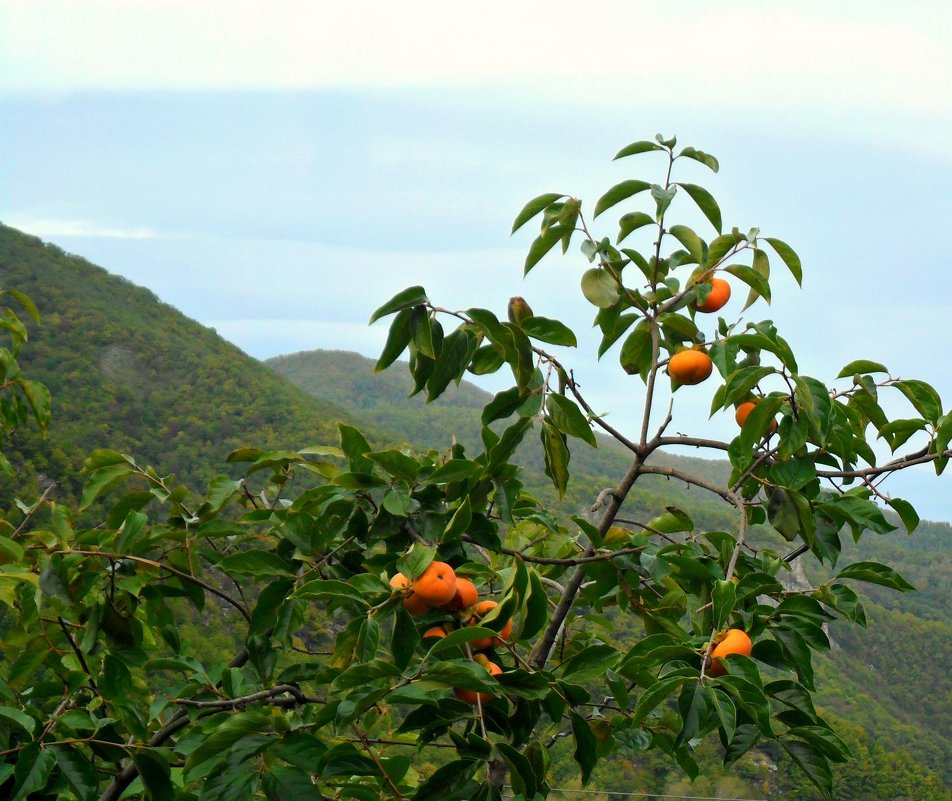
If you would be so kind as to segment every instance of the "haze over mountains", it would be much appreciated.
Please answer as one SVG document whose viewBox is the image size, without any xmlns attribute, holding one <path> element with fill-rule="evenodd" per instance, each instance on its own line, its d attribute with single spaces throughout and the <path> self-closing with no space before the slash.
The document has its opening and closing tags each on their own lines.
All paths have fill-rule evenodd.
<svg viewBox="0 0 952 801">
<path fill-rule="evenodd" d="M 0 225 L 0 285 L 25 291 L 37 303 L 43 319 L 22 356 L 23 370 L 48 385 L 53 395 L 53 423 L 47 439 L 29 433 L 17 439 L 10 455 L 18 473 L 0 482 L 4 501 L 14 494 L 27 499 L 54 480 L 63 497 L 76 499 L 80 492 L 82 459 L 95 447 L 121 449 L 197 488 L 224 468 L 228 452 L 244 445 L 295 449 L 336 440 L 336 421 L 345 420 L 363 428 L 373 441 L 444 449 L 453 435 L 473 449 L 478 446 L 478 416 L 489 395 L 466 383 L 424 410 L 422 398 L 407 399 L 409 382 L 402 364 L 374 377 L 371 360 L 341 351 L 311 351 L 259 362 L 142 289 L 56 247 Z M 917 778 L 935 770 L 952 787 L 952 683 L 947 666 L 952 663 L 952 592 L 950 585 L 950 526 L 925 523 L 911 539 L 901 532 L 860 541 L 860 554 L 894 564 L 921 592 L 905 596 L 871 588 L 867 631 L 835 625 L 830 632 L 837 647 L 817 664 L 821 702 L 840 716 L 862 727 L 871 745 L 887 755 L 900 749 Z M 599 490 L 613 483 L 627 462 L 625 455 L 603 442 L 597 452 L 583 445 L 573 450 L 573 478 L 563 511 L 584 510 Z M 638 490 L 631 508 L 655 513 L 672 502 L 689 510 L 701 529 L 731 526 L 730 508 L 661 479 Z M 557 501 L 541 471 L 541 457 L 534 438 L 523 450 L 527 487 L 553 503 Z M 724 473 L 724 464 L 673 456 L 713 479 Z M 805 578 L 816 581 L 822 573 L 810 568 Z"/>
</svg>

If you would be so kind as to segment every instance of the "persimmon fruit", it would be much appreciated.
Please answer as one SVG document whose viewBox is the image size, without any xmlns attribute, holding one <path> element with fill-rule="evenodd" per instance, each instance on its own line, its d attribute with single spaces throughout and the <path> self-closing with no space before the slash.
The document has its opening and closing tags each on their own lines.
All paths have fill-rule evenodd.
<svg viewBox="0 0 952 801">
<path fill-rule="evenodd" d="M 423 635 L 423 640 L 433 638 L 441 639 L 446 637 L 448 633 L 444 625 L 437 625 L 426 630 Z"/>
<path fill-rule="evenodd" d="M 412 616 L 421 616 L 427 613 L 431 609 L 431 605 L 414 590 L 412 584 L 406 576 L 398 572 L 390 580 L 391 587 L 397 590 L 404 590 L 403 606 Z"/>
<path fill-rule="evenodd" d="M 456 591 L 452 599 L 441 607 L 451 611 L 459 611 L 473 606 L 478 601 L 478 590 L 473 582 L 465 578 L 457 577 L 456 582 Z"/>
<path fill-rule="evenodd" d="M 691 349 L 687 349 L 674 354 L 668 362 L 668 372 L 672 379 L 683 385 L 696 385 L 709 378 L 713 370 L 713 363 L 710 357 L 705 352 Z"/>
<path fill-rule="evenodd" d="M 514 624 L 510 618 L 505 624 L 496 637 L 489 637 L 474 639 L 470 644 L 475 650 L 483 650 L 499 644 L 503 641 L 509 639 L 512 633 Z M 482 619 L 498 606 L 497 602 L 490 600 L 486 600 L 478 603 L 473 609 L 473 612 L 467 621 L 467 626 L 474 626 L 479 625 Z"/>
<path fill-rule="evenodd" d="M 749 415 L 757 405 L 755 401 L 745 401 L 737 406 L 735 413 L 735 420 L 740 427 L 743 427 L 744 423 Z M 776 420 L 772 420 L 768 430 L 768 434 L 772 434 L 778 427 Z"/>
<path fill-rule="evenodd" d="M 727 672 L 722 660 L 726 657 L 733 654 L 740 654 L 746 656 L 750 656 L 752 648 L 752 643 L 747 633 L 740 629 L 730 629 L 716 646 L 711 653 L 711 664 L 707 671 L 707 675 L 714 677 L 723 675 Z"/>
<path fill-rule="evenodd" d="M 712 288 L 703 302 L 695 304 L 695 308 L 698 312 L 711 313 L 718 311 L 728 302 L 731 295 L 731 289 L 730 285 L 726 280 L 714 277 L 709 280 Z"/>
</svg>

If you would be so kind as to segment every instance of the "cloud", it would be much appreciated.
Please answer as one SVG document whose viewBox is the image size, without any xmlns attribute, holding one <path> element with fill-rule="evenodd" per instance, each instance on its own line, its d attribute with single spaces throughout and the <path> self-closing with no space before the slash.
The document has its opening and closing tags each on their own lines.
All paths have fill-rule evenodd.
<svg viewBox="0 0 952 801">
<path fill-rule="evenodd" d="M 9 226 L 39 237 L 67 237 L 125 239 L 156 239 L 162 236 L 155 230 L 143 227 L 123 228 L 109 226 L 82 220 L 33 217 L 26 215 L 14 214 L 7 217 L 3 222 Z"/>
<path fill-rule="evenodd" d="M 732 0 L 714 5 L 700 0 L 658 5 L 620 0 L 604 0 L 595 6 L 561 0 L 515 3 L 492 0 L 473 5 L 420 0 L 408 5 L 358 0 L 345 4 L 292 0 L 264 4 L 234 0 L 86 0 L 49 0 L 41 4 L 24 0 L 0 5 L 0 30 L 32 32 L 0 42 L 0 89 L 20 91 L 98 88 L 200 88 L 411 87 L 495 85 L 500 91 L 523 88 L 562 101 L 658 102 L 715 109 L 724 114 L 751 105 L 780 111 L 801 108 L 899 110 L 935 117 L 952 115 L 952 51 L 946 46 L 952 26 L 950 5 L 933 0 L 910 7 L 878 0 L 846 0 L 838 4 L 806 0 L 793 4 L 766 4 Z"/>
</svg>

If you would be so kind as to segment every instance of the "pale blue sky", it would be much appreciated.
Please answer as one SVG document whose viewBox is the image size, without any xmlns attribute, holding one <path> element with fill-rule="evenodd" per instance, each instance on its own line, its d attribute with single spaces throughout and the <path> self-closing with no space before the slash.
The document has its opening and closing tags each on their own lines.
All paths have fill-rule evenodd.
<svg viewBox="0 0 952 801">
<path fill-rule="evenodd" d="M 143 285 L 259 358 L 319 346 L 377 354 L 386 329 L 364 325 L 372 308 L 409 283 L 423 283 L 443 306 L 485 305 L 501 313 L 510 294 L 524 294 L 540 313 L 570 321 L 584 342 L 574 361 L 599 410 L 612 410 L 616 424 L 632 425 L 643 387 L 618 371 L 614 351 L 597 367 L 586 349 L 592 312 L 576 290 L 582 257 L 548 258 L 523 282 L 520 267 L 530 234 L 508 237 L 512 217 L 527 199 L 546 190 L 578 194 L 591 207 L 600 192 L 620 179 L 651 173 L 650 156 L 612 164 L 611 157 L 624 143 L 662 131 L 717 155 L 723 168 L 716 177 L 692 163 L 683 177 L 710 187 L 720 202 L 726 225 L 756 226 L 793 244 L 804 260 L 804 290 L 781 274 L 772 307 L 754 306 L 747 318 L 772 318 L 799 351 L 802 371 L 828 380 L 851 358 L 879 357 L 898 375 L 932 381 L 952 406 L 950 266 L 947 220 L 952 219 L 952 16 L 947 3 L 717 3 L 606 3 L 480 3 L 479 13 L 432 3 L 348 5 L 347 10 L 322 3 L 117 2 L 0 2 L 0 220 L 53 241 Z M 706 422 L 710 391 L 686 388 L 677 394 L 675 428 L 730 437 L 735 429 L 727 414 Z M 952 518 L 951 494 L 922 473 L 886 484 L 934 517 Z M 707 237 L 703 221 L 680 198 L 674 205 Z"/>
</svg>

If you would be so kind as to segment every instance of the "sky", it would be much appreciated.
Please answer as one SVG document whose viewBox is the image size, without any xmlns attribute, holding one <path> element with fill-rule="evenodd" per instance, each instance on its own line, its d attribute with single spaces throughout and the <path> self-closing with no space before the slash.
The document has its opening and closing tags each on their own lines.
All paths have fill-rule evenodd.
<svg viewBox="0 0 952 801">
<path fill-rule="evenodd" d="M 608 186 L 632 176 L 660 180 L 662 165 L 648 155 L 612 163 L 622 145 L 662 132 L 718 156 L 722 169 L 716 176 L 691 162 L 677 178 L 705 185 L 719 200 L 726 226 L 755 227 L 793 244 L 805 264 L 802 291 L 779 266 L 772 307 L 756 304 L 744 319 L 773 319 L 798 353 L 802 372 L 829 381 L 852 358 L 877 358 L 898 376 L 928 379 L 951 405 L 952 265 L 947 242 L 952 199 L 952 6 L 946 2 L 673 2 L 485 2 L 473 5 L 420 2 L 178 2 L 174 0 L 0 0 L 0 221 L 53 242 L 141 285 L 259 358 L 314 348 L 348 349 L 376 357 L 387 327 L 366 325 L 371 310 L 408 284 L 423 284 L 437 304 L 453 308 L 484 306 L 503 314 L 509 295 L 523 294 L 539 314 L 566 320 L 580 336 L 578 353 L 564 352 L 596 408 L 629 431 L 637 425 L 644 386 L 619 371 L 615 350 L 595 363 L 591 308 L 576 289 L 586 262 L 578 253 L 548 257 L 523 281 L 521 266 L 532 232 L 509 235 L 511 221 L 526 200 L 548 190 L 577 195 L 587 209 Z M 697 387 L 677 392 L 673 430 L 729 438 L 736 432 L 730 414 L 707 416 L 711 389 Z M 894 478 L 883 488 L 917 503 L 927 517 L 952 520 L 952 494 L 925 469 Z M 684 197 L 671 210 L 708 239 L 714 234 Z M 613 235 L 612 222 L 599 219 L 596 232 Z M 499 375 L 482 385 L 500 390 Z M 912 413 L 897 400 L 896 414 Z"/>
</svg>

